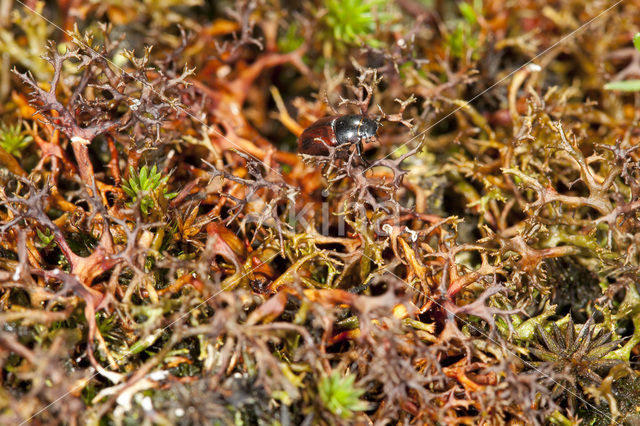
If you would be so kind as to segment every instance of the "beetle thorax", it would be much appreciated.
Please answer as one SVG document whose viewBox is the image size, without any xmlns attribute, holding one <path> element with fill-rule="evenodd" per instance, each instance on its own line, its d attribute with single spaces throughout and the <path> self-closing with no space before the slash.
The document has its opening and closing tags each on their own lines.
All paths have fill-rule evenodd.
<svg viewBox="0 0 640 426">
<path fill-rule="evenodd" d="M 355 115 L 348 115 L 336 118 L 333 124 L 335 137 L 337 145 L 350 144 L 356 143 L 360 140 L 361 136 L 359 131 L 362 117 Z"/>
</svg>

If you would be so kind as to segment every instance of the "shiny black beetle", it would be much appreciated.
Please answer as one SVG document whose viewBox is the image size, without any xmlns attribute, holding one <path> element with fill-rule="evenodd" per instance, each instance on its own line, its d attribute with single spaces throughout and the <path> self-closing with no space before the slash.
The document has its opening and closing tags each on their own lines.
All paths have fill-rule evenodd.
<svg viewBox="0 0 640 426">
<path fill-rule="evenodd" d="M 324 156 L 329 155 L 329 149 L 326 147 L 343 147 L 347 148 L 351 145 L 356 145 L 357 154 L 361 158 L 363 162 L 366 162 L 362 156 L 363 150 L 363 142 L 374 139 L 380 124 L 376 121 L 361 115 L 345 115 L 341 116 L 332 116 L 319 119 L 306 129 L 302 133 L 299 138 L 299 144 L 298 153 L 316 156 Z"/>
</svg>

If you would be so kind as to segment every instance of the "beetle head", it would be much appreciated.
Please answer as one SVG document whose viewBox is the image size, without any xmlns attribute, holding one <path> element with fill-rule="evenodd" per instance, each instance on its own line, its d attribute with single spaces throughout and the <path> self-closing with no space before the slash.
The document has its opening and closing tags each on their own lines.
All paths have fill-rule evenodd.
<svg viewBox="0 0 640 426">
<path fill-rule="evenodd" d="M 362 135 L 365 135 L 368 140 L 375 137 L 378 129 L 382 124 L 378 121 L 368 118 L 364 118 L 360 130 Z"/>
</svg>

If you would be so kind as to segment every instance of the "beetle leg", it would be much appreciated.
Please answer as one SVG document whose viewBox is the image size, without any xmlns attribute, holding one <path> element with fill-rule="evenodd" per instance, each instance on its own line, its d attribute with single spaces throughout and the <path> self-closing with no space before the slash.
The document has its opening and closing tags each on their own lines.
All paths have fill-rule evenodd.
<svg viewBox="0 0 640 426">
<path fill-rule="evenodd" d="M 363 145 L 362 138 L 356 145 L 356 147 L 357 153 L 360 158 L 366 167 L 367 166 L 370 165 L 369 164 L 365 158 L 363 156 L 363 149 L 364 151 Z"/>
</svg>

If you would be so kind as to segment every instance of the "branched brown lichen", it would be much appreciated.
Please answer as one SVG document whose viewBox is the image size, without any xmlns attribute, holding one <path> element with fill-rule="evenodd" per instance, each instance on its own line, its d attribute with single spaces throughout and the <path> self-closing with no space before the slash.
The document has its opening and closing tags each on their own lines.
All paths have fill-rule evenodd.
<svg viewBox="0 0 640 426">
<path fill-rule="evenodd" d="M 14 4 L 12 14 L 0 8 L 0 340 L 0 423 L 96 423 L 391 424 L 546 424 L 634 422 L 637 418 L 640 329 L 640 251 L 640 159 L 635 96 L 612 88 L 631 89 L 638 66 L 637 3 L 623 2 L 607 13 L 566 0 L 541 5 L 532 1 L 446 3 L 314 0 L 297 6 L 248 0 L 236 4 L 169 0 L 162 2 Z M 358 113 L 382 125 L 361 156 L 348 144 L 327 147 L 328 155 L 298 156 L 295 142 L 307 126 L 324 116 Z M 64 29 L 61 33 L 34 10 Z"/>
</svg>

